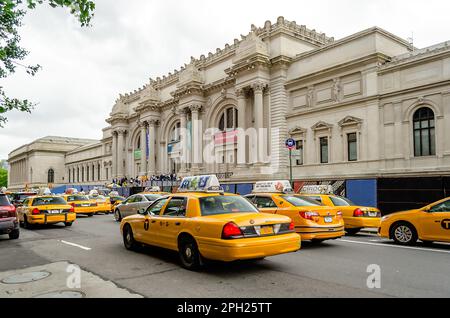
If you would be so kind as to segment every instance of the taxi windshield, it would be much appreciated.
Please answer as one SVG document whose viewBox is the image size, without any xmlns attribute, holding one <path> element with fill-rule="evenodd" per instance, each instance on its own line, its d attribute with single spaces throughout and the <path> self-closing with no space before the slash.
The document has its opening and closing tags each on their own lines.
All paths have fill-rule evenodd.
<svg viewBox="0 0 450 318">
<path fill-rule="evenodd" d="M 246 199 L 242 197 L 238 196 L 211 196 L 209 197 L 204 197 L 199 199 L 201 211 L 202 216 L 218 215 L 222 214 L 243 213 L 258 213 L 259 211 Z"/>
<path fill-rule="evenodd" d="M 41 197 L 39 198 L 35 198 L 32 205 L 34 206 L 53 205 L 67 205 L 66 201 L 62 198 L 58 197 Z"/>
<path fill-rule="evenodd" d="M 300 196 L 298 196 L 286 195 L 281 197 L 296 207 L 311 206 L 320 206 L 322 205 L 318 202 L 312 199 L 306 197 Z"/>
<path fill-rule="evenodd" d="M 89 201 L 89 198 L 86 196 L 79 195 L 77 196 L 68 196 L 67 199 L 68 202 L 81 201 Z"/>
<path fill-rule="evenodd" d="M 155 201 L 160 198 L 162 197 L 162 195 L 152 194 L 147 194 L 145 195 L 144 195 L 147 200 L 150 201 Z"/>
<path fill-rule="evenodd" d="M 355 204 L 351 201 L 348 199 L 341 197 L 330 196 L 330 200 L 333 202 L 334 206 L 355 206 Z"/>
</svg>

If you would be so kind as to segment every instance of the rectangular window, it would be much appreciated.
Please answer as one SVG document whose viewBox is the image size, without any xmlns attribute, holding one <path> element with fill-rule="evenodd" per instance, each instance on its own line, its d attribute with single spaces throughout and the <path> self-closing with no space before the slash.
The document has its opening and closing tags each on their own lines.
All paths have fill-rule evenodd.
<svg viewBox="0 0 450 318">
<path fill-rule="evenodd" d="M 323 163 L 327 163 L 329 162 L 328 149 L 328 137 L 324 137 L 320 138 L 320 162 Z"/>
<path fill-rule="evenodd" d="M 351 134 L 347 134 L 348 154 L 348 161 L 356 161 L 358 160 L 357 147 L 357 134 L 355 133 L 349 133 Z"/>
<path fill-rule="evenodd" d="M 300 140 L 296 141 L 296 149 L 299 153 L 299 156 L 297 158 L 296 163 L 299 167 L 300 166 L 304 164 L 303 153 L 303 140 Z"/>
</svg>

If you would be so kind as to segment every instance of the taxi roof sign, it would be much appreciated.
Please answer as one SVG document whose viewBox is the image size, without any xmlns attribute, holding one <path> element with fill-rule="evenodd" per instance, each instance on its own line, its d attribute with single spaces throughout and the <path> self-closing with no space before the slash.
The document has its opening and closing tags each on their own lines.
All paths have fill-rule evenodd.
<svg viewBox="0 0 450 318">
<path fill-rule="evenodd" d="M 220 183 L 216 175 L 205 175 L 201 176 L 197 176 L 185 177 L 182 181 L 178 189 L 178 192 L 214 192 L 223 193 L 224 191 L 220 184 Z"/>
<path fill-rule="evenodd" d="M 293 190 L 289 181 L 287 180 L 280 180 L 276 181 L 268 181 L 256 182 L 253 189 L 253 193 L 289 193 L 293 192 Z"/>
<path fill-rule="evenodd" d="M 300 190 L 301 193 L 310 194 L 334 194 L 334 191 L 332 186 L 330 185 L 310 185 L 306 186 L 302 186 L 304 187 Z"/>
<path fill-rule="evenodd" d="M 145 191 L 143 192 L 161 192 L 161 188 L 158 186 L 151 186 L 153 187 L 149 187 L 145 188 Z"/>
</svg>

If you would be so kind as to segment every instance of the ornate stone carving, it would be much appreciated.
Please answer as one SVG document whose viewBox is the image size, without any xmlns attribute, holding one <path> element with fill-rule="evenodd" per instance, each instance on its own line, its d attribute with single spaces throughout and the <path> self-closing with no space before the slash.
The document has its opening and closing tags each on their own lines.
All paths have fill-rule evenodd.
<svg viewBox="0 0 450 318">
<path fill-rule="evenodd" d="M 333 101 L 336 102 L 340 102 L 340 101 L 341 83 L 339 78 L 335 78 L 337 79 L 333 79 L 332 96 Z"/>
<path fill-rule="evenodd" d="M 236 55 L 232 62 L 236 63 L 249 58 L 256 55 L 261 55 L 265 57 L 269 57 L 269 54 L 267 44 L 263 42 L 263 41 L 255 32 L 251 32 L 247 37 L 242 36 L 243 39 L 236 50 Z"/>
<path fill-rule="evenodd" d="M 237 97 L 238 98 L 244 98 L 246 97 L 246 93 L 245 89 L 241 88 L 237 88 L 239 89 L 235 89 L 235 94 Z"/>
<path fill-rule="evenodd" d="M 263 82 L 256 82 L 252 84 L 251 87 L 255 92 L 261 92 L 261 94 L 264 90 L 264 89 L 268 87 L 268 84 Z"/>
<path fill-rule="evenodd" d="M 204 81 L 202 74 L 197 68 L 194 64 L 190 64 L 186 66 L 185 70 L 182 71 L 179 76 L 179 80 L 178 87 L 180 87 L 186 84 L 191 83 L 203 83 Z"/>
<path fill-rule="evenodd" d="M 198 104 L 194 104 L 190 106 L 189 105 L 189 109 L 192 111 L 190 112 L 197 112 L 201 111 L 202 107 L 202 105 Z"/>
<path fill-rule="evenodd" d="M 150 126 L 154 126 L 152 127 L 159 125 L 159 120 L 155 119 L 152 119 L 148 120 L 149 127 Z"/>
<path fill-rule="evenodd" d="M 315 87 L 311 86 L 309 87 L 308 88 L 306 98 L 306 106 L 308 107 L 312 107 L 314 104 L 314 88 Z"/>
</svg>

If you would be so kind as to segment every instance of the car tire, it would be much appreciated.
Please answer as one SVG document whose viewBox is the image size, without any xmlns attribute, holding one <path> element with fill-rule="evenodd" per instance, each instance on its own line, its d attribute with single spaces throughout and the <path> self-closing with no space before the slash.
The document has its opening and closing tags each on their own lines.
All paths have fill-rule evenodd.
<svg viewBox="0 0 450 318">
<path fill-rule="evenodd" d="M 95 214 L 91 213 L 86 216 L 90 217 L 93 217 L 94 215 Z"/>
<path fill-rule="evenodd" d="M 401 222 L 394 225 L 391 230 L 391 237 L 394 241 L 397 244 L 402 245 L 406 245 L 408 246 L 413 245 L 417 242 L 418 238 L 417 232 L 415 228 L 410 223 L 402 222 Z"/>
<path fill-rule="evenodd" d="M 17 230 L 13 230 L 10 234 L 9 232 L 9 239 L 14 240 L 19 238 L 20 234 L 20 230 L 19 229 L 15 229 Z"/>
<path fill-rule="evenodd" d="M 66 227 L 71 227 L 73 224 L 73 222 L 66 222 L 64 223 Z"/>
<path fill-rule="evenodd" d="M 314 244 L 320 244 L 324 242 L 326 240 L 322 239 L 314 239 L 310 241 Z"/>
<path fill-rule="evenodd" d="M 184 237 L 180 239 L 179 246 L 179 255 L 182 266 L 188 270 L 195 271 L 201 268 L 202 262 L 202 258 L 199 251 L 196 243 L 194 239 L 190 237 Z"/>
<path fill-rule="evenodd" d="M 428 247 L 433 245 L 434 241 L 432 241 L 422 240 L 424 246 L 428 246 Z"/>
<path fill-rule="evenodd" d="M 23 225 L 24 228 L 29 230 L 32 229 L 32 224 L 29 223 L 26 216 L 24 216 L 24 220 Z"/>
<path fill-rule="evenodd" d="M 353 236 L 360 232 L 362 230 L 359 228 L 353 228 L 349 229 L 345 229 L 346 232 L 348 236 Z"/>
<path fill-rule="evenodd" d="M 127 223 L 124 227 L 123 232 L 123 240 L 125 248 L 128 250 L 136 251 L 138 249 L 138 245 L 136 241 L 134 239 L 133 232 L 131 226 L 128 224 Z"/>
<path fill-rule="evenodd" d="M 116 221 L 117 222 L 121 222 L 122 218 L 120 211 L 117 209 L 114 213 L 114 217 Z"/>
</svg>

